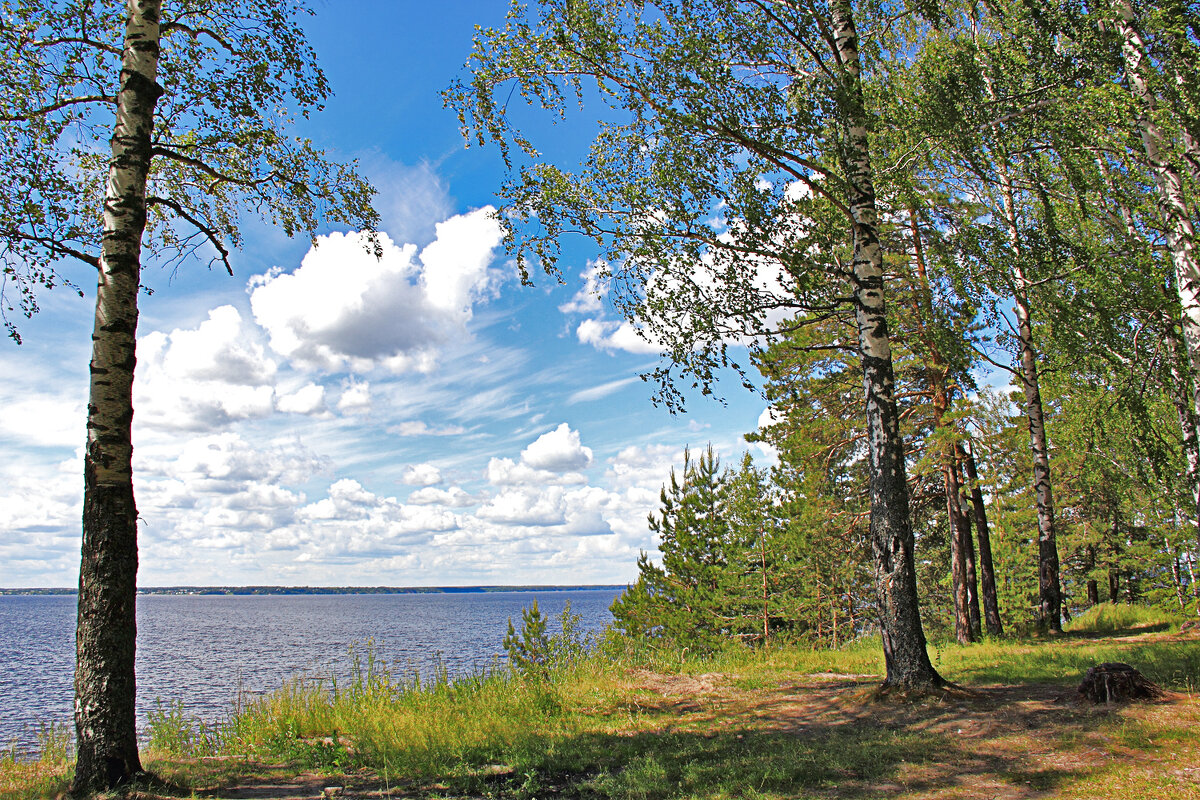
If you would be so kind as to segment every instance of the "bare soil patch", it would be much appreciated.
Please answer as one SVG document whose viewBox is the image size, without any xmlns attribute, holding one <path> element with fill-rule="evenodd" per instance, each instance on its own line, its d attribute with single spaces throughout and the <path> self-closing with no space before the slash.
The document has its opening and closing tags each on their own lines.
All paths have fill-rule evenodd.
<svg viewBox="0 0 1200 800">
<path fill-rule="evenodd" d="M 1169 692 L 1156 702 L 1096 705 L 1081 700 L 1072 685 L 1046 684 L 977 686 L 936 698 L 907 702 L 881 702 L 873 698 L 880 676 L 832 673 L 792 676 L 767 686 L 741 689 L 736 675 L 713 673 L 692 676 L 636 671 L 628 674 L 629 701 L 621 710 L 636 709 L 637 726 L 608 735 L 646 742 L 647 753 L 666 735 L 730 742 L 717 752 L 733 756 L 744 741 L 766 742 L 776 752 L 834 753 L 840 748 L 873 748 L 890 737 L 900 743 L 879 756 L 889 760 L 879 772 L 849 770 L 796 796 L 834 800 L 986 798 L 1009 800 L 1033 798 L 1200 798 L 1200 700 Z M 236 768 L 213 785 L 195 788 L 193 796 L 227 800 L 308 800 L 407 797 L 456 797 L 448 786 L 387 783 L 365 771 L 335 777 L 243 762 L 241 774 L 254 773 L 253 779 L 236 779 Z M 590 796 L 586 790 L 559 782 L 552 791 L 559 797 Z M 511 771 L 503 765 L 487 765 L 502 782 Z"/>
</svg>

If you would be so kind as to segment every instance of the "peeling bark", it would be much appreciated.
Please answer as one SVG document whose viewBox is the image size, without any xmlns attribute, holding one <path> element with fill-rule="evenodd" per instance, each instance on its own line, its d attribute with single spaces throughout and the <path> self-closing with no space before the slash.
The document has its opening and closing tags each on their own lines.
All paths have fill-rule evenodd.
<svg viewBox="0 0 1200 800">
<path fill-rule="evenodd" d="M 959 504 L 960 489 L 958 474 L 954 464 L 952 452 L 945 457 L 943 468 L 943 475 L 948 516 L 951 559 L 951 578 L 954 610 L 956 639 L 961 645 L 975 641 L 969 615 L 969 601 L 968 572 L 964 528 L 967 522 Z"/>
<path fill-rule="evenodd" d="M 75 711 L 78 756 L 72 792 L 79 795 L 110 791 L 126 784 L 141 772 L 135 729 L 135 614 L 137 558 L 136 520 L 131 461 L 132 390 L 142 235 L 146 224 L 146 186 L 150 165 L 154 109 L 162 90 L 157 83 L 160 0 L 128 0 L 124 51 L 103 214 L 103 227 L 90 374 L 82 545 L 76 642 Z"/>
<path fill-rule="evenodd" d="M 972 534 L 972 525 L 967 502 L 960 489 L 958 497 L 959 512 L 963 541 L 962 546 L 965 559 L 965 580 L 967 592 L 969 626 L 973 641 L 978 641 L 982 634 L 979 595 L 979 586 L 976 565 L 975 545 Z"/>
<path fill-rule="evenodd" d="M 878 218 L 868 140 L 867 119 L 862 92 L 857 34 L 849 0 L 836 0 L 829 6 L 835 49 L 843 80 L 839 96 L 846 175 L 854 237 L 854 305 L 863 370 L 867 420 L 871 507 L 870 534 L 874 559 L 876 589 L 886 667 L 885 688 L 928 690 L 945 684 L 930 662 L 919 614 L 908 491 L 894 393 L 894 379 L 885 305 L 882 253 L 878 238 Z"/>
</svg>

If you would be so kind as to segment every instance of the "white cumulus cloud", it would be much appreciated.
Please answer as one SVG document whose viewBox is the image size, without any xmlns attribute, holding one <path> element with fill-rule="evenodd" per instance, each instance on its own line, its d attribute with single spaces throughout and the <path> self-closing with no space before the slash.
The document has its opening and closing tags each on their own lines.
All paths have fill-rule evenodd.
<svg viewBox="0 0 1200 800">
<path fill-rule="evenodd" d="M 415 244 L 398 245 L 384 233 L 378 234 L 383 256 L 376 260 L 364 233 L 322 235 L 293 272 L 276 268 L 250 281 L 251 305 L 256 321 L 268 332 L 271 349 L 299 365 L 327 371 L 386 369 L 394 373 L 433 370 L 439 348 L 471 319 L 473 305 L 491 297 L 496 282 L 488 267 L 503 236 L 490 207 L 456 216 L 436 225 L 437 238 L 418 255 Z"/>
<path fill-rule="evenodd" d="M 441 482 L 442 478 L 440 470 L 432 464 L 426 463 L 408 465 L 401 479 L 404 484 L 425 487 L 435 485 Z"/>
<path fill-rule="evenodd" d="M 554 430 L 542 435 L 525 449 L 521 455 L 522 462 L 535 469 L 557 472 L 566 472 L 586 468 L 591 464 L 593 455 L 590 448 L 582 446 L 579 433 L 570 429 L 567 423 L 562 423 Z"/>
<path fill-rule="evenodd" d="M 275 410 L 274 383 L 277 366 L 257 341 L 253 329 L 244 324 L 240 314 L 234 307 L 226 305 L 211 310 L 207 319 L 194 329 L 177 329 L 169 333 L 155 331 L 145 335 L 138 344 L 138 363 L 134 389 L 134 405 L 138 410 L 138 425 L 157 429 L 200 431 L 223 427 L 236 420 L 266 417 Z"/>
<path fill-rule="evenodd" d="M 663 350 L 662 346 L 642 338 L 637 329 L 627 321 L 619 322 L 611 320 L 589 318 L 580 323 L 576 332 L 578 340 L 584 344 L 589 344 L 599 349 L 623 351 L 636 354 L 660 354 Z"/>
<path fill-rule="evenodd" d="M 308 415 L 318 415 L 326 412 L 325 393 L 325 388 L 319 384 L 309 383 L 292 392 L 278 397 L 276 407 L 280 412 Z"/>
</svg>

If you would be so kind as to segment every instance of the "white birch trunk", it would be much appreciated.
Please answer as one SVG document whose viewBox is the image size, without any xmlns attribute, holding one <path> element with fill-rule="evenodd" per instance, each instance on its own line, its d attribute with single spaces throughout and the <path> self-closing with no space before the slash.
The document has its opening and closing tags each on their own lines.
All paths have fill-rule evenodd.
<svg viewBox="0 0 1200 800">
<path fill-rule="evenodd" d="M 1128 86 L 1138 105 L 1137 123 L 1147 162 L 1154 176 L 1160 205 L 1166 224 L 1168 244 L 1171 254 L 1182 313 L 1183 334 L 1193 375 L 1200 375 L 1200 266 L 1197 261 L 1195 230 L 1189 214 L 1182 178 L 1178 166 L 1171 161 L 1162 132 L 1155 119 L 1156 102 L 1146 72 L 1147 51 L 1141 34 L 1136 25 L 1136 17 L 1130 0 L 1114 0 L 1115 23 L 1123 43 L 1122 52 Z M 1200 417 L 1200 381 L 1193 385 L 1192 405 Z"/>
<path fill-rule="evenodd" d="M 1054 508 L 1049 451 L 1032 330 L 1032 319 L 1028 293 L 1029 285 L 1022 263 L 1022 249 L 1017 218 L 1013 183 L 1006 163 L 1002 159 L 997 161 L 1006 224 L 1014 257 L 1012 266 L 1014 311 L 1017 321 L 1017 335 L 1021 349 L 1019 373 L 1021 378 L 1034 465 L 1034 482 L 1038 533 L 1039 617 L 1041 626 L 1056 633 L 1062 631 L 1062 612 L 1058 554 L 1054 521 Z"/>
<path fill-rule="evenodd" d="M 854 253 L 853 270 L 855 310 L 866 397 L 871 508 L 870 533 L 875 565 L 875 579 L 886 666 L 885 687 L 926 690 L 945 684 L 929 660 L 919 612 L 903 448 L 894 396 L 894 381 L 885 305 L 882 252 L 878 238 L 878 222 L 865 110 L 861 84 L 857 33 L 849 0 L 836 0 L 829 6 L 836 56 L 843 79 L 839 101 L 853 226 Z"/>
<path fill-rule="evenodd" d="M 160 0 L 128 0 L 124 49 L 103 214 L 103 226 L 94 329 L 85 460 L 85 488 L 78 614 L 75 716 L 77 739 L 77 759 L 73 793 L 84 794 L 110 791 L 125 784 L 141 772 L 135 729 L 135 606 L 137 562 L 136 509 L 133 498 L 131 424 L 141 240 L 146 220 L 146 187 L 150 166 L 155 104 L 161 93 L 157 80 Z"/>
</svg>

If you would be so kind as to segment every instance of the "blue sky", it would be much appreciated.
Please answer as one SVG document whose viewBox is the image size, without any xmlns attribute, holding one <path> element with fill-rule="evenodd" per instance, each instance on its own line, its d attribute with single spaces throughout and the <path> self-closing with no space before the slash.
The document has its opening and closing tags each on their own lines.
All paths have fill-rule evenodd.
<svg viewBox="0 0 1200 800">
<path fill-rule="evenodd" d="M 631 337 L 587 278 L 590 252 L 576 247 L 562 263 L 565 286 L 540 276 L 535 287 L 521 287 L 488 214 L 502 176 L 497 151 L 465 147 L 454 116 L 438 95 L 463 68 L 475 26 L 501 23 L 506 3 L 453 1 L 443 4 L 387 2 L 318 5 L 309 34 L 336 95 L 302 131 L 339 158 L 355 158 L 378 189 L 387 252 L 380 263 L 366 256 L 352 231 L 330 231 L 315 248 L 260 225 L 247 225 L 245 247 L 234 255 L 235 278 L 193 262 L 173 273 L 149 266 L 144 279 L 155 293 L 142 299 L 134 425 L 136 489 L 140 514 L 141 584 L 438 585 L 625 582 L 635 577 L 637 553 L 655 546 L 645 523 L 671 466 L 710 441 L 728 462 L 737 460 L 765 405 L 730 379 L 723 390 L 727 405 L 695 397 L 684 415 L 673 416 L 650 403 L 650 388 L 636 377 L 657 364 L 657 356 Z M 41 314 L 21 324 L 24 345 L 0 344 L 0 404 L 0 587 L 71 586 L 77 581 L 85 406 L 94 277 L 83 270 L 71 273 L 88 296 L 58 290 L 41 295 Z M 568 152 L 583 145 L 579 125 L 552 129 L 550 145 Z"/>
</svg>

